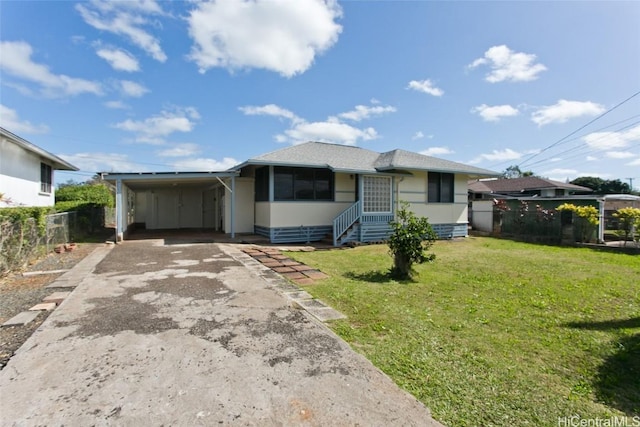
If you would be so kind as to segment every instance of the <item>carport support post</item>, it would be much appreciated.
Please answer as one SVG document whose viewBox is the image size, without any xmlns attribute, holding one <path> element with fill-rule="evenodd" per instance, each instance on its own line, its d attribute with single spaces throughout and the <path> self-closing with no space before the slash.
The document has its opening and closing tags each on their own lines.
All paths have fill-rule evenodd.
<svg viewBox="0 0 640 427">
<path fill-rule="evenodd" d="M 123 240 L 123 229 L 122 224 L 123 218 L 122 207 L 124 206 L 123 202 L 122 187 L 122 180 L 117 178 L 116 183 L 116 196 L 115 200 L 116 204 L 115 208 L 116 212 L 116 230 L 115 228 L 116 236 L 116 243 Z"/>
<path fill-rule="evenodd" d="M 598 234 L 598 243 L 603 243 L 605 242 L 604 233 L 604 219 L 605 221 L 604 208 L 605 200 L 603 199 L 598 200 L 599 206 L 599 213 Z"/>
<path fill-rule="evenodd" d="M 235 237 L 235 176 L 234 174 L 231 178 L 231 203 L 230 212 L 231 216 L 230 220 L 231 232 L 231 238 L 234 239 Z"/>
</svg>

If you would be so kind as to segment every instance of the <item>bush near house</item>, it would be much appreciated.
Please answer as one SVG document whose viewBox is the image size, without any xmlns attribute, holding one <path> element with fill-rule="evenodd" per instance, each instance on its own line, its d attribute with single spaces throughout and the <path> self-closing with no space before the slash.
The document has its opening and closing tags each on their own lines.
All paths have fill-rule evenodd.
<svg viewBox="0 0 640 427">
<path fill-rule="evenodd" d="M 0 277 L 8 272 L 23 266 L 42 251 L 41 243 L 46 235 L 46 216 L 55 212 L 53 207 L 11 207 L 9 208 L 0 208 Z"/>
<path fill-rule="evenodd" d="M 76 227 L 79 233 L 90 235 L 103 230 L 104 224 L 104 208 L 111 208 L 115 206 L 115 201 L 113 193 L 109 187 L 101 183 L 89 183 L 85 184 L 68 184 L 60 187 L 56 192 L 56 201 L 55 208 L 57 212 L 76 212 Z"/>
</svg>

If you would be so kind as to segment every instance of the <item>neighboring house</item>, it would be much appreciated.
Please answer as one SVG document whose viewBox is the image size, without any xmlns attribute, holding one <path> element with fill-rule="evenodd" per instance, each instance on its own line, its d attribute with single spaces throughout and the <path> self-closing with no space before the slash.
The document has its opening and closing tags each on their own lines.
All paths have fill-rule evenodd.
<svg viewBox="0 0 640 427">
<path fill-rule="evenodd" d="M 592 189 L 585 187 L 538 177 L 532 176 L 528 177 L 516 178 L 487 179 L 477 180 L 469 182 L 469 187 L 470 201 L 475 200 L 480 200 L 493 199 L 500 196 L 517 197 L 562 197 L 577 194 L 592 193 Z"/>
<path fill-rule="evenodd" d="M 0 191 L 3 195 L 0 207 L 15 206 L 53 206 L 55 202 L 54 170 L 78 171 L 77 167 L 12 133 L 0 127 Z"/>
<path fill-rule="evenodd" d="M 406 201 L 417 215 L 427 217 L 441 239 L 467 235 L 467 183 L 469 179 L 496 176 L 496 172 L 402 150 L 380 153 L 357 147 L 315 142 L 308 142 L 254 157 L 227 171 L 221 172 L 129 173 L 102 173 L 104 179 L 116 185 L 116 217 L 118 238 L 122 238 L 132 225 L 137 224 L 148 229 L 204 228 L 231 233 L 253 233 L 267 237 L 273 242 L 305 242 L 322 240 L 329 234 L 335 246 L 349 242 L 370 242 L 386 239 L 390 232 L 389 221 L 393 219 L 400 201 Z"/>
</svg>

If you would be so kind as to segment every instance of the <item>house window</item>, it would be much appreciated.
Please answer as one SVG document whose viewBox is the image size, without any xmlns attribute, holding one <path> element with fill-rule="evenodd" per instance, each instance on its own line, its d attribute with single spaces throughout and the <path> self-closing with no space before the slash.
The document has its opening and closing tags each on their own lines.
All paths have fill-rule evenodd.
<svg viewBox="0 0 640 427">
<path fill-rule="evenodd" d="M 563 189 L 555 189 L 555 196 L 560 196 L 560 197 L 565 195 L 565 190 Z"/>
<path fill-rule="evenodd" d="M 363 212 L 368 213 L 388 213 L 392 211 L 392 181 L 391 177 L 381 176 L 365 176 L 363 182 Z"/>
<path fill-rule="evenodd" d="M 303 201 L 333 201 L 334 175 L 329 169 L 306 168 L 284 167 L 274 167 L 274 201 L 298 200 Z"/>
<path fill-rule="evenodd" d="M 262 167 L 255 170 L 255 201 L 269 201 L 269 167 Z"/>
<path fill-rule="evenodd" d="M 43 193 L 51 193 L 52 183 L 52 168 L 49 164 L 41 163 L 41 187 L 40 191 Z"/>
<path fill-rule="evenodd" d="M 428 203 L 453 203 L 454 199 L 454 175 L 449 173 L 428 172 Z"/>
</svg>

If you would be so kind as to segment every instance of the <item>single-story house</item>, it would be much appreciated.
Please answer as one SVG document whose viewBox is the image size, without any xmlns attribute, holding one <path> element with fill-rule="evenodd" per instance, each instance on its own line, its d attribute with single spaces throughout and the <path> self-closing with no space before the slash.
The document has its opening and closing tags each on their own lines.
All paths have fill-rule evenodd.
<svg viewBox="0 0 640 427">
<path fill-rule="evenodd" d="M 0 202 L 0 207 L 19 206 L 37 207 L 42 206 L 53 206 L 55 202 L 54 170 L 79 171 L 77 167 L 1 127 L 0 128 L 0 192 L 3 196 Z"/>
<path fill-rule="evenodd" d="M 319 241 L 330 235 L 335 246 L 351 242 L 371 242 L 385 239 L 390 233 L 389 221 L 393 219 L 400 201 L 406 201 L 417 215 L 427 217 L 441 238 L 467 236 L 467 180 L 500 175 L 492 171 L 399 149 L 381 153 L 357 147 L 317 142 L 308 142 L 254 157 L 227 171 L 217 172 L 103 173 L 103 178 L 116 186 L 116 234 L 118 239 L 124 238 L 132 225 L 138 224 L 148 229 L 204 228 L 231 234 L 250 233 L 264 236 L 274 243 Z"/>
<path fill-rule="evenodd" d="M 529 177 L 492 179 L 480 179 L 469 182 L 469 200 L 491 200 L 499 196 L 514 197 L 563 197 L 578 194 L 584 194 L 594 192 L 590 188 L 534 176 Z"/>
</svg>

